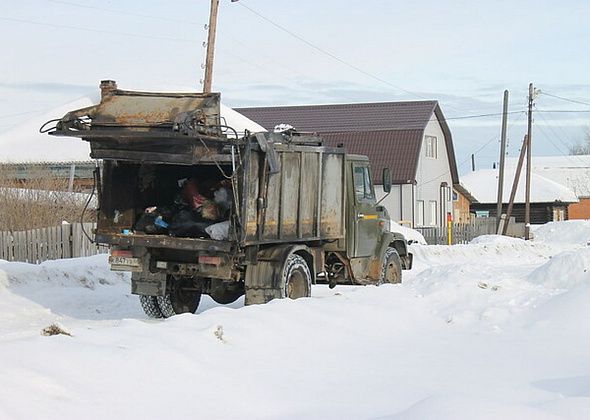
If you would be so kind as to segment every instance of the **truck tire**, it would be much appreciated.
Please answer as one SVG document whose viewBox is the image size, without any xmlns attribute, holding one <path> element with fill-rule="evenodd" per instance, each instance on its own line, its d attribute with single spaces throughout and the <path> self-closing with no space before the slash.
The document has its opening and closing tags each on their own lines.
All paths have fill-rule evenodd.
<svg viewBox="0 0 590 420">
<path fill-rule="evenodd" d="M 394 284 L 401 283 L 402 279 L 402 267 L 401 260 L 398 253 L 396 249 L 389 247 L 386 251 L 384 256 L 384 260 L 382 272 L 381 277 L 379 284 L 387 284 L 385 283 Z"/>
<path fill-rule="evenodd" d="M 139 297 L 140 303 L 144 312 L 148 317 L 153 318 L 163 318 L 162 312 L 161 312 L 157 301 L 157 297 L 155 296 L 140 295 Z"/>
<path fill-rule="evenodd" d="M 303 297 L 311 297 L 311 292 L 312 276 L 306 261 L 300 256 L 296 254 L 291 254 L 286 261 L 282 275 L 282 280 L 280 285 L 282 294 L 281 298 L 286 298 L 295 299 Z"/>
<path fill-rule="evenodd" d="M 311 293 L 312 276 L 309 267 L 304 258 L 299 255 L 292 253 L 286 259 L 283 263 L 276 261 L 260 261 L 255 265 L 248 266 L 246 274 L 245 289 L 245 304 L 247 305 L 267 303 L 274 299 L 310 297 Z"/>
<path fill-rule="evenodd" d="M 202 293 L 195 285 L 192 277 L 185 277 L 181 278 L 171 278 L 171 288 L 170 293 L 163 296 L 157 296 L 157 302 L 160 310 L 163 317 L 167 318 L 184 313 L 195 313 L 199 305 Z"/>
<path fill-rule="evenodd" d="M 244 292 L 243 288 L 239 289 L 232 289 L 228 288 L 218 287 L 212 291 L 209 295 L 216 303 L 223 304 L 228 304 L 232 303 L 242 296 Z"/>
</svg>

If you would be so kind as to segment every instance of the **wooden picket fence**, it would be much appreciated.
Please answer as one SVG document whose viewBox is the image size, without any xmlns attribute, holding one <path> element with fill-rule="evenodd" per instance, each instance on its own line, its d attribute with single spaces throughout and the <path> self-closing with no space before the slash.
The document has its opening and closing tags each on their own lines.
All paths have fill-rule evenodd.
<svg viewBox="0 0 590 420">
<path fill-rule="evenodd" d="M 478 236 L 492 234 L 496 233 L 496 218 L 477 218 L 469 223 L 453 223 L 452 228 L 452 244 L 466 244 Z M 448 229 L 442 227 L 434 226 L 432 227 L 416 227 L 415 230 L 419 231 L 424 237 L 428 245 L 444 245 L 448 244 Z M 515 223 L 512 217 L 507 234 L 508 236 L 519 237 L 524 236 L 524 223 Z"/>
<path fill-rule="evenodd" d="M 76 223 L 15 232 L 0 232 L 0 259 L 11 261 L 27 262 L 36 264 L 48 260 L 89 256 L 107 252 L 107 248 L 92 243 L 84 234 L 80 223 Z M 84 223 L 84 230 L 92 237 L 92 230 L 97 226 L 93 223 Z"/>
</svg>

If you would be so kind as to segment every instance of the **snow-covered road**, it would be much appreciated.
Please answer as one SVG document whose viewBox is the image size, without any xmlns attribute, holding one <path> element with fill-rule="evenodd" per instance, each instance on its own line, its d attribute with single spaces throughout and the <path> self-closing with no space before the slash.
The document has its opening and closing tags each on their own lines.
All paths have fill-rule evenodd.
<svg viewBox="0 0 590 420">
<path fill-rule="evenodd" d="M 451 247 L 413 245 L 415 268 L 404 274 L 404 284 L 375 287 L 314 287 L 312 299 L 274 301 L 266 305 L 244 307 L 242 299 L 224 308 L 205 297 L 197 315 L 184 315 L 165 320 L 147 320 L 134 296 L 130 295 L 128 276 L 110 272 L 103 256 L 33 265 L 0 262 L 0 419 L 200 418 L 519 419 L 590 418 L 590 246 L 590 221 L 552 223 L 537 229 L 534 242 L 486 235 L 471 244 Z M 41 330 L 56 321 L 72 335 L 41 336 Z"/>
</svg>

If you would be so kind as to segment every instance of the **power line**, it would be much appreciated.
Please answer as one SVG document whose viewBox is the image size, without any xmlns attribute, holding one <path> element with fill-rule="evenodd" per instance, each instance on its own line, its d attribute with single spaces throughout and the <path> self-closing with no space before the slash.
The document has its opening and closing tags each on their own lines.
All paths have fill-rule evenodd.
<svg viewBox="0 0 590 420">
<path fill-rule="evenodd" d="M 540 93 L 543 95 L 551 97 L 565 101 L 573 103 L 585 105 L 590 106 L 590 104 L 589 102 L 585 102 L 573 99 L 571 99 L 556 95 L 541 91 Z"/>
<path fill-rule="evenodd" d="M 143 38 L 188 43 L 194 43 L 194 40 L 185 39 L 168 37 L 164 37 L 148 35 L 123 32 L 102 30 L 91 28 L 49 23 L 16 18 L 4 17 L 0 16 L 0 20 L 22 23 L 44 26 L 58 28 L 62 28 L 97 33 L 108 34 L 122 36 Z"/>
<path fill-rule="evenodd" d="M 537 109 L 536 108 L 535 113 L 590 113 L 590 110 L 545 110 Z"/>
<path fill-rule="evenodd" d="M 418 97 L 422 99 L 427 99 L 427 98 L 416 93 L 405 89 L 390 82 L 380 77 L 366 71 L 357 66 L 346 61 L 332 53 L 316 45 L 299 35 L 273 21 L 255 10 L 247 6 L 242 1 L 237 4 L 248 10 L 271 25 L 297 39 L 317 51 L 350 68 L 366 76 L 410 95 Z"/>
<path fill-rule="evenodd" d="M 74 2 L 67 1 L 63 0 L 48 0 L 53 3 L 68 5 L 82 8 L 107 12 L 109 13 L 120 14 L 138 17 L 156 20 L 166 21 L 185 24 L 190 25 L 200 26 L 201 24 L 193 21 L 164 17 L 132 12 L 121 10 L 110 9 L 101 7 L 86 5 Z"/>
</svg>

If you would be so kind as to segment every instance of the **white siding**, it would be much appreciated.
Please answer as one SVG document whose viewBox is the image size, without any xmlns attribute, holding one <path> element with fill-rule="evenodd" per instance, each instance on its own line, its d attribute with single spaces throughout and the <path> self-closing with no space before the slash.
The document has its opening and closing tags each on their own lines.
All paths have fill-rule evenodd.
<svg viewBox="0 0 590 420">
<path fill-rule="evenodd" d="M 437 201 L 437 221 L 439 225 L 446 220 L 446 212 L 452 212 L 452 197 L 443 191 L 441 204 L 441 183 L 446 182 L 447 186 L 452 187 L 452 181 L 449 162 L 444 135 L 439 122 L 433 114 L 433 119 L 427 125 L 424 135 L 437 137 L 437 159 L 426 158 L 425 141 L 423 144 L 420 153 L 416 177 L 417 182 L 416 187 L 415 200 L 422 200 L 427 203 L 431 201 Z M 430 224 L 430 213 L 427 209 L 425 224 Z M 417 223 L 416 217 L 413 223 Z"/>
<path fill-rule="evenodd" d="M 413 209 L 413 192 L 414 186 L 411 184 L 404 184 L 400 185 L 392 185 L 391 193 L 381 202 L 381 205 L 385 206 L 392 220 L 400 224 L 411 225 L 414 218 Z M 376 185 L 375 188 L 378 202 L 385 194 L 381 185 Z"/>
</svg>

